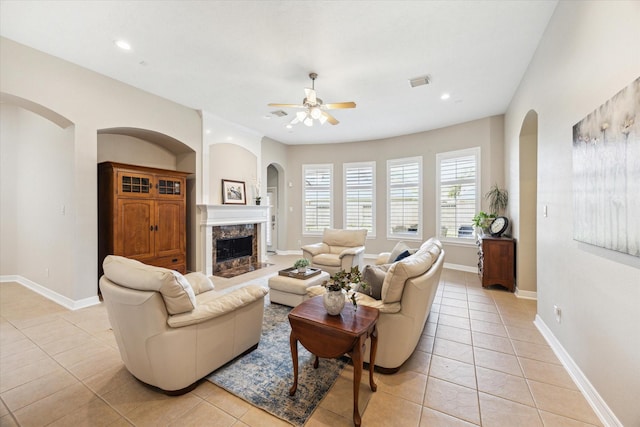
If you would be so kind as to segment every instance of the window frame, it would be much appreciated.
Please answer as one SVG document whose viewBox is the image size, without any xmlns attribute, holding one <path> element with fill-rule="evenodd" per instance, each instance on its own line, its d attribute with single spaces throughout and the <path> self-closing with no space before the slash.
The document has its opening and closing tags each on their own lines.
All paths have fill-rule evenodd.
<svg viewBox="0 0 640 427">
<path fill-rule="evenodd" d="M 347 214 L 348 213 L 347 204 L 348 191 L 350 187 L 348 187 L 347 172 L 349 169 L 370 167 L 371 169 L 372 180 L 371 185 L 371 202 L 372 216 L 371 220 L 372 224 L 372 229 L 367 232 L 367 239 L 371 239 L 376 237 L 376 212 L 377 208 L 376 203 L 376 161 L 367 161 L 365 162 L 352 162 L 343 164 L 343 223 L 345 228 L 347 228 L 348 221 Z M 359 230 L 364 227 L 358 227 Z"/>
<path fill-rule="evenodd" d="M 334 180 L 333 164 L 303 164 L 302 167 L 302 236 L 319 236 L 323 235 L 324 229 L 312 231 L 307 231 L 307 209 L 306 211 L 307 192 L 306 181 L 308 169 L 321 169 L 326 168 L 329 173 L 329 182 L 328 186 L 329 198 L 329 223 L 326 228 L 333 228 L 334 220 L 333 184 Z"/>
<path fill-rule="evenodd" d="M 397 240 L 403 240 L 420 241 L 422 240 L 424 224 L 423 217 L 423 204 L 424 200 L 423 189 L 423 156 L 410 157 L 387 160 L 387 174 L 386 178 L 387 194 L 386 208 L 387 212 L 386 225 L 386 235 L 388 239 Z M 411 233 L 407 232 L 397 233 L 392 232 L 391 217 L 391 193 L 392 189 L 391 180 L 391 171 L 394 166 L 401 165 L 412 164 L 417 162 L 418 170 L 418 178 L 417 187 L 418 201 L 417 206 L 418 214 L 418 229 L 416 233 Z"/>
<path fill-rule="evenodd" d="M 476 242 L 476 235 L 475 228 L 472 232 L 471 237 L 467 238 L 455 236 L 456 237 L 445 237 L 441 235 L 442 211 L 442 181 L 441 183 L 442 162 L 448 160 L 465 157 L 473 156 L 476 162 L 475 167 L 475 206 L 474 215 L 481 210 L 481 178 L 482 174 L 481 151 L 481 146 L 444 152 L 436 153 L 436 189 L 435 193 L 436 235 L 438 239 L 444 242 L 448 242 L 463 245 L 475 246 Z"/>
</svg>

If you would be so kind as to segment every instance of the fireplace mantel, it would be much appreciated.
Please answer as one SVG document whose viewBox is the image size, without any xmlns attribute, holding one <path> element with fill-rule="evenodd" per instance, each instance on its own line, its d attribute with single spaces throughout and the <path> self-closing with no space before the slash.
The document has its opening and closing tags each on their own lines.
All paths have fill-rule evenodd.
<svg viewBox="0 0 640 427">
<path fill-rule="evenodd" d="M 268 219 L 268 206 L 244 205 L 197 205 L 202 213 L 201 225 L 206 226 L 234 225 L 239 224 L 253 224 L 266 223 Z"/>
<path fill-rule="evenodd" d="M 264 231 L 269 218 L 269 210 L 268 206 L 245 205 L 197 205 L 201 213 L 201 219 L 200 223 L 203 240 L 203 254 L 205 262 L 205 274 L 209 275 L 213 274 L 212 252 L 213 248 L 212 235 L 212 228 L 216 226 L 236 225 L 245 224 L 256 224 L 257 228 L 258 246 L 258 262 L 261 262 L 266 256 L 266 247 Z"/>
</svg>

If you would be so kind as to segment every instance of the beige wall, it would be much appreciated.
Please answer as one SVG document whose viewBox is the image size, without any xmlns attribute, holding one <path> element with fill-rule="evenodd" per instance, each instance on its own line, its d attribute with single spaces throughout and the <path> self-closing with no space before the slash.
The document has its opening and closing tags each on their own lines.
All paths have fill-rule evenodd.
<svg viewBox="0 0 640 427">
<path fill-rule="evenodd" d="M 251 205 L 255 204 L 255 187 L 257 180 L 257 156 L 243 147 L 233 144 L 214 144 L 209 147 L 210 152 L 209 173 L 210 178 L 209 199 L 211 204 L 222 204 L 222 179 L 229 180 L 245 182 L 245 188 L 246 204 Z"/>
<path fill-rule="evenodd" d="M 538 313 L 541 319 L 622 424 L 626 426 L 640 426 L 640 407 L 637 400 L 640 395 L 640 258 L 579 243 L 572 239 L 573 218 L 572 179 L 572 126 L 637 78 L 640 73 L 640 2 L 582 2 L 560 1 L 534 57 L 508 110 L 505 119 L 506 156 L 509 188 L 516 199 L 510 206 L 518 206 L 517 193 L 519 170 L 519 132 L 527 112 L 533 109 L 538 113 L 537 228 L 537 277 Z M 561 323 L 556 322 L 553 308 L 556 303 L 562 310 Z M 548 205 L 548 217 L 543 217 L 542 208 Z M 519 213 L 511 212 L 517 222 Z"/>
<path fill-rule="evenodd" d="M 201 168 L 194 167 L 199 164 L 202 142 L 202 128 L 200 115 L 193 110 L 6 39 L 1 37 L 0 92 L 4 98 L 42 110 L 51 111 L 62 117 L 71 142 L 70 149 L 58 152 L 48 171 L 68 178 L 65 187 L 70 193 L 65 216 L 71 221 L 70 230 L 63 228 L 53 229 L 52 243 L 68 242 L 70 246 L 63 259 L 59 259 L 52 253 L 36 257 L 38 243 L 19 234 L 13 235 L 15 247 L 24 247 L 22 254 L 16 254 L 12 266 L 3 266 L 3 274 L 15 274 L 38 283 L 47 266 L 55 265 L 69 276 L 50 276 L 47 287 L 73 302 L 95 298 L 97 287 L 97 191 L 98 131 L 102 129 L 120 128 L 149 129 L 181 142 L 193 155 L 183 153 L 177 156 L 177 165 L 184 167 L 187 161 L 193 166 L 186 170 L 196 171 L 196 183 L 199 187 Z M 35 151 L 30 154 L 33 163 L 47 163 L 47 152 Z M 22 267 L 16 260 L 21 256 L 31 260 L 33 267 L 28 269 Z M 40 211 L 37 220 L 44 222 L 49 220 L 48 212 Z M 5 186 L 15 184 L 4 180 L 0 184 L 5 195 Z M 10 144 L 19 144 L 18 138 L 6 141 Z M 196 233 L 191 239 L 200 239 Z M 196 198 L 202 194 L 196 190 Z M 1 121 L 5 127 L 4 115 Z M 9 151 L 16 152 L 14 147 Z"/>
<path fill-rule="evenodd" d="M 98 163 L 108 161 L 172 170 L 176 170 L 176 154 L 152 142 L 137 138 L 125 135 L 103 134 L 98 134 Z"/>
<path fill-rule="evenodd" d="M 2 188 L 0 208 L 0 228 L 2 237 L 0 241 L 0 275 L 11 275 L 19 273 L 32 281 L 62 295 L 70 295 L 73 291 L 73 271 L 67 267 L 73 255 L 72 249 L 75 218 L 73 207 L 75 196 L 73 190 L 73 128 L 65 130 L 36 114 L 12 105 L 0 104 L 2 120 L 0 124 L 0 165 Z"/>
<path fill-rule="evenodd" d="M 287 187 L 289 217 L 287 223 L 287 247 L 292 250 L 299 249 L 301 245 L 315 242 L 319 238 L 302 235 L 302 164 L 328 163 L 333 164 L 334 178 L 334 228 L 343 227 L 343 164 L 349 162 L 376 161 L 376 239 L 367 239 L 365 252 L 370 255 L 391 250 L 398 241 L 387 239 L 386 226 L 386 168 L 388 159 L 423 156 L 423 240 L 435 235 L 436 217 L 435 170 L 437 153 L 463 149 L 477 146 L 481 147 L 481 191 L 483 195 L 494 182 L 502 186 L 504 182 L 503 139 L 503 116 L 495 116 L 427 132 L 373 141 L 338 144 L 289 146 L 287 152 L 287 181 L 293 184 L 292 188 Z M 447 263 L 464 267 L 474 272 L 477 264 L 477 249 L 474 242 L 466 245 L 446 243 Z M 482 200 L 482 207 L 487 210 L 486 201 Z M 409 243 L 419 247 L 420 241 Z"/>
</svg>

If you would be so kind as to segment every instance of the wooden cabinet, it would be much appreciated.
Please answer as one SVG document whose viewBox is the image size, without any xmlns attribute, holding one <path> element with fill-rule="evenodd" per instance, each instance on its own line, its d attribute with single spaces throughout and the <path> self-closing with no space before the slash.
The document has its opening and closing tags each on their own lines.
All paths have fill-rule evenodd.
<svg viewBox="0 0 640 427">
<path fill-rule="evenodd" d="M 98 206 L 99 276 L 102 275 L 102 263 L 105 257 L 110 254 L 119 255 L 138 260 L 147 264 L 173 269 L 182 273 L 186 273 L 186 181 L 187 173 L 108 162 L 98 164 Z"/>
<path fill-rule="evenodd" d="M 478 240 L 478 249 L 479 261 L 478 263 L 479 273 L 484 288 L 490 285 L 500 285 L 512 292 L 515 290 L 515 239 L 504 237 L 496 237 L 484 236 Z"/>
</svg>

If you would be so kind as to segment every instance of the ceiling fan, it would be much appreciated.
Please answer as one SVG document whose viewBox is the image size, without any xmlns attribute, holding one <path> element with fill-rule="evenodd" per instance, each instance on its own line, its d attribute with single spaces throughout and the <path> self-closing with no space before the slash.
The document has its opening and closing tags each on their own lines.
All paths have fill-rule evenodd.
<svg viewBox="0 0 640 427">
<path fill-rule="evenodd" d="M 291 125 L 302 122 L 307 126 L 313 126 L 314 120 L 318 120 L 321 124 L 328 122 L 332 125 L 337 125 L 339 121 L 325 110 L 338 109 L 356 108 L 355 102 L 323 103 L 322 99 L 317 97 L 315 89 L 315 79 L 319 76 L 313 72 L 308 75 L 312 81 L 312 88 L 305 88 L 305 97 L 301 104 L 287 104 L 271 103 L 267 105 L 273 107 L 296 108 L 303 109 L 296 113 L 296 117 L 291 121 Z"/>
</svg>

